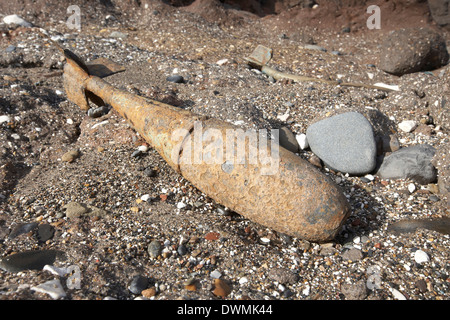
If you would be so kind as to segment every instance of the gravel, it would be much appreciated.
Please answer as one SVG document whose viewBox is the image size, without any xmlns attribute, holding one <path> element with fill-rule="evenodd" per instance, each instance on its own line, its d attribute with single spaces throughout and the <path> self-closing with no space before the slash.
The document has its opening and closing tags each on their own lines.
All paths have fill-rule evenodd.
<svg viewBox="0 0 450 320">
<path fill-rule="evenodd" d="M 385 179 L 374 175 L 368 180 L 324 167 L 317 169 L 338 183 L 349 202 L 352 211 L 341 232 L 331 243 L 317 243 L 281 234 L 246 219 L 215 202 L 173 171 L 151 147 L 137 157 L 131 156 L 145 141 L 113 110 L 93 118 L 66 99 L 61 75 L 63 64 L 58 50 L 47 41 L 38 28 L 3 25 L 0 46 L 1 85 L 0 90 L 0 236 L 1 269 L 0 296 L 2 300 L 107 300 L 111 299 L 194 300 L 328 300 L 351 299 L 384 300 L 449 300 L 449 234 L 442 229 L 415 227 L 407 232 L 394 232 L 388 227 L 397 221 L 446 218 L 449 214 L 445 178 L 409 190 L 410 179 Z M 104 79 L 118 88 L 204 115 L 239 123 L 250 129 L 289 128 L 295 137 L 319 120 L 344 112 L 360 112 L 371 122 L 376 141 L 394 134 L 402 148 L 426 143 L 441 151 L 448 143 L 449 65 L 430 73 L 418 72 L 396 77 L 376 68 L 380 46 L 389 29 L 372 32 L 341 32 L 342 28 L 317 30 L 305 27 L 302 32 L 324 50 L 302 49 L 303 45 L 277 16 L 262 19 L 234 10 L 221 12 L 222 22 L 208 22 L 201 14 L 151 1 L 122 15 L 114 15 L 90 6 L 82 7 L 84 20 L 81 32 L 67 29 L 58 15 L 53 20 L 22 11 L 13 12 L 34 25 L 42 25 L 62 45 L 89 61 L 102 57 L 111 59 L 126 67 L 126 71 Z M 271 65 L 281 70 L 316 77 L 368 83 L 380 82 L 399 86 L 400 91 L 387 92 L 365 88 L 331 86 L 325 83 L 276 81 L 248 68 L 244 60 L 259 43 L 270 46 L 274 53 Z M 43 242 L 35 236 L 36 228 L 8 237 L 17 225 L 30 223 L 53 226 L 55 232 Z M 430 134 L 397 130 L 398 124 L 407 119 L 419 122 L 426 118 Z M 79 285 L 71 286 L 68 277 L 55 275 L 43 269 L 45 263 L 61 268 L 73 267 Z M 5 266 L 14 254 L 34 251 L 32 269 L 22 269 L 24 260 Z M 147 288 L 130 292 L 129 287 L 134 275 L 148 278 Z M 184 84 L 166 81 L 175 68 L 183 75 Z M 308 159 L 315 155 L 307 148 L 296 151 L 298 156 Z M 446 168 L 445 154 L 437 151 L 439 168 Z M 59 8 L 64 15 L 69 2 L 60 2 Z M 123 32 L 127 37 L 110 37 L 113 31 Z M 73 150 L 79 151 L 69 158 L 62 157 Z M 11 44 L 17 48 L 11 52 L 4 51 Z"/>
</svg>

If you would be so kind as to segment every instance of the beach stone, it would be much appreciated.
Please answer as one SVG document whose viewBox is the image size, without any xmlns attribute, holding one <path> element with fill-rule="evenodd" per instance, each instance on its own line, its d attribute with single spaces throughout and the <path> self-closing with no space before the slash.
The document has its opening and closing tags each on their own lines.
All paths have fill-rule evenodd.
<svg viewBox="0 0 450 320">
<path fill-rule="evenodd" d="M 38 242 L 43 243 L 50 239 L 54 236 L 55 229 L 52 225 L 48 224 L 40 224 L 37 229 L 36 234 L 36 240 L 37 238 Z"/>
<path fill-rule="evenodd" d="M 13 239 L 22 234 L 27 233 L 33 230 L 38 227 L 38 223 L 34 222 L 30 222 L 32 223 L 21 223 L 14 227 L 8 237 L 9 239 Z"/>
<path fill-rule="evenodd" d="M 414 259 L 416 263 L 421 264 L 429 261 L 430 259 L 427 253 L 421 250 L 416 250 L 414 253 Z"/>
<path fill-rule="evenodd" d="M 309 126 L 306 132 L 306 136 L 311 150 L 315 154 L 323 161 L 326 166 L 333 170 L 354 175 L 362 175 L 370 172 L 376 167 L 376 154 L 377 150 L 372 127 L 369 121 L 361 114 L 357 112 L 349 112 L 340 114 L 319 121 Z"/>
<path fill-rule="evenodd" d="M 141 292 L 147 288 L 148 284 L 148 278 L 141 275 L 135 275 L 132 279 L 128 288 L 130 292 L 131 292 L 134 294 L 141 294 Z"/>
<path fill-rule="evenodd" d="M 307 149 L 309 146 L 306 136 L 306 134 L 302 134 L 296 135 L 296 139 L 300 148 L 303 150 Z"/>
<path fill-rule="evenodd" d="M 275 269 L 271 269 L 268 275 L 269 279 L 279 282 L 281 284 L 292 284 L 296 283 L 299 279 L 299 276 L 288 269 L 282 268 L 273 268 Z"/>
<path fill-rule="evenodd" d="M 415 286 L 418 288 L 421 293 L 423 293 L 427 291 L 427 284 L 425 280 L 421 279 L 420 279 L 415 282 Z"/>
<path fill-rule="evenodd" d="M 67 152 L 63 155 L 61 159 L 62 161 L 71 163 L 72 162 L 80 155 L 80 153 L 78 149 L 74 149 Z"/>
<path fill-rule="evenodd" d="M 148 251 L 149 254 L 151 256 L 149 257 L 156 258 L 160 255 L 162 250 L 162 246 L 159 241 L 155 240 L 154 240 L 149 244 Z"/>
<path fill-rule="evenodd" d="M 56 300 L 62 298 L 66 296 L 66 294 L 63 288 L 59 279 L 54 279 L 41 284 L 37 286 L 32 287 L 31 290 L 42 293 L 50 295 L 52 299 Z"/>
<path fill-rule="evenodd" d="M 438 25 L 445 28 L 450 29 L 450 0 L 429 0 L 427 1 L 430 12 L 433 19 Z"/>
<path fill-rule="evenodd" d="M 184 78 L 182 76 L 178 75 L 171 75 L 173 76 L 168 76 L 166 79 L 167 81 L 175 83 L 184 83 Z"/>
<path fill-rule="evenodd" d="M 422 185 L 435 182 L 437 178 L 437 171 L 431 162 L 435 153 L 435 149 L 431 146 L 427 144 L 413 146 L 399 149 L 388 156 L 384 159 L 377 173 L 382 179 L 411 179 Z"/>
<path fill-rule="evenodd" d="M 399 76 L 405 74 L 436 69 L 447 64 L 449 57 L 447 50 L 445 41 L 438 32 L 426 28 L 410 28 L 391 31 L 383 41 L 381 49 L 379 68 L 385 72 Z"/>
<path fill-rule="evenodd" d="M 289 128 L 285 127 L 281 127 L 279 131 L 279 142 L 282 147 L 294 153 L 298 152 L 299 148 L 299 146 L 295 136 Z"/>
<path fill-rule="evenodd" d="M 68 218 L 78 218 L 88 212 L 88 208 L 84 205 L 80 203 L 76 202 L 71 202 L 62 207 L 65 209 L 67 219 Z"/>
<path fill-rule="evenodd" d="M 220 279 L 215 279 L 214 281 L 214 285 L 215 287 L 213 291 L 213 294 L 219 297 L 221 297 L 223 298 L 227 296 L 231 293 L 232 289 L 224 280 Z"/>
<path fill-rule="evenodd" d="M 3 122 L 9 123 L 7 122 L 11 122 L 11 117 L 7 115 L 1 115 L 0 118 L 0 124 L 5 123 Z"/>
<path fill-rule="evenodd" d="M 6 24 L 14 24 L 19 25 L 25 27 L 32 27 L 32 24 L 26 21 L 22 18 L 16 14 L 11 14 L 13 15 L 8 15 L 3 18 L 3 22 Z"/>
<path fill-rule="evenodd" d="M 5 257 L 0 260 L 0 268 L 6 271 L 11 272 L 18 272 L 26 270 L 42 270 L 45 265 L 52 265 L 57 258 L 64 258 L 64 252 L 57 250 L 32 250 L 30 251 L 25 251 L 16 253 Z"/>
<path fill-rule="evenodd" d="M 343 283 L 341 286 L 341 290 L 347 300 L 362 300 L 366 298 L 367 296 L 367 290 L 366 283 L 363 281 L 359 281 L 355 283 Z"/>
<path fill-rule="evenodd" d="M 345 260 L 349 260 L 354 261 L 361 260 L 363 257 L 362 251 L 356 248 L 352 248 L 346 251 L 342 254 L 342 258 Z"/>
<path fill-rule="evenodd" d="M 411 120 L 405 120 L 398 124 L 399 129 L 407 133 L 411 132 L 417 127 L 417 123 L 415 121 Z"/>
</svg>

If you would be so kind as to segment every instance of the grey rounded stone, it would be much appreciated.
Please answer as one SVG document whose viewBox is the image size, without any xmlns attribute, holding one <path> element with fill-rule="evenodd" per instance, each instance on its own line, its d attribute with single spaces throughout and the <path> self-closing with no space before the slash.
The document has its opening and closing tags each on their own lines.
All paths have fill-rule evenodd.
<svg viewBox="0 0 450 320">
<path fill-rule="evenodd" d="M 435 154 L 435 150 L 431 145 L 423 144 L 399 149 L 388 156 L 384 159 L 377 174 L 383 179 L 411 179 L 421 184 L 427 184 L 435 182 L 437 179 L 437 171 L 431 162 Z"/>
<path fill-rule="evenodd" d="M 148 278 L 141 275 L 137 275 L 135 276 L 134 276 L 128 288 L 133 294 L 139 294 L 148 287 Z"/>
<path fill-rule="evenodd" d="M 157 240 L 153 240 L 149 245 L 148 250 L 148 254 L 149 252 L 150 257 L 155 258 L 156 258 L 161 254 L 162 248 L 161 244 Z"/>
<path fill-rule="evenodd" d="M 310 148 L 324 163 L 328 167 L 334 170 L 355 175 L 359 175 L 366 174 L 374 170 L 376 163 L 376 144 L 372 127 L 369 121 L 361 114 L 357 112 L 348 112 L 331 117 L 317 122 L 308 127 L 306 134 Z"/>
<path fill-rule="evenodd" d="M 184 83 L 184 78 L 182 76 L 178 75 L 171 75 L 173 76 L 168 76 L 166 79 L 167 81 L 175 83 Z"/>
</svg>

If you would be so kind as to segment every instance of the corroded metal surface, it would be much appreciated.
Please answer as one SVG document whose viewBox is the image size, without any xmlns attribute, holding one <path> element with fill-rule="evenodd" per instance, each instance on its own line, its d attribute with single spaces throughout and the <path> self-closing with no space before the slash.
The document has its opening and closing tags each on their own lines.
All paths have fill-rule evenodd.
<svg viewBox="0 0 450 320">
<path fill-rule="evenodd" d="M 251 156 L 261 151 L 259 145 L 249 143 L 237 150 L 238 146 L 236 142 L 221 141 L 230 132 L 237 132 L 239 128 L 226 122 L 208 118 L 159 102 L 143 98 L 115 88 L 98 77 L 88 74 L 86 69 L 66 55 L 67 61 L 64 70 L 64 84 L 69 99 L 85 110 L 88 106 L 87 98 L 93 99 L 99 103 L 108 103 L 120 114 L 156 149 L 172 168 L 181 174 L 195 186 L 214 200 L 251 220 L 283 233 L 313 241 L 325 241 L 333 239 L 350 212 L 348 203 L 338 186 L 308 162 L 283 148 L 279 147 L 276 160 L 266 163 L 255 161 Z M 241 160 L 223 158 L 228 149 L 234 150 L 235 155 L 244 150 Z M 209 141 L 204 140 L 205 135 L 213 130 L 214 134 Z M 267 144 L 268 154 L 275 150 Z M 199 146 L 198 137 L 204 138 Z"/>
</svg>

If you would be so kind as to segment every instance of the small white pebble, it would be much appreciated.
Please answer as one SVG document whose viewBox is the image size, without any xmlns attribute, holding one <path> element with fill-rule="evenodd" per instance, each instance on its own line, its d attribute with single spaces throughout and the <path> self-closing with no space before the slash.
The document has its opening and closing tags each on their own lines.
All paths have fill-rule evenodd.
<svg viewBox="0 0 450 320">
<path fill-rule="evenodd" d="M 138 147 L 138 150 L 142 152 L 147 152 L 148 151 L 148 147 L 146 145 L 142 145 Z"/>
<path fill-rule="evenodd" d="M 150 199 L 150 195 L 148 194 L 144 194 L 146 195 L 142 195 L 140 198 L 141 200 L 146 202 Z"/>
<path fill-rule="evenodd" d="M 240 285 L 247 283 L 248 281 L 247 277 L 243 277 L 239 279 L 239 284 L 242 284 Z"/>
<path fill-rule="evenodd" d="M 310 286 L 308 285 L 305 287 L 306 288 L 302 290 L 302 294 L 306 296 L 308 296 L 310 293 Z"/>
<path fill-rule="evenodd" d="M 398 127 L 403 131 L 408 133 L 414 130 L 417 126 L 416 122 L 412 120 L 406 120 L 399 123 Z"/>
<path fill-rule="evenodd" d="M 421 264 L 430 260 L 428 254 L 425 252 L 421 250 L 416 250 L 414 254 L 414 261 L 415 259 L 416 263 Z"/>
<path fill-rule="evenodd" d="M 415 187 L 414 183 L 410 183 L 408 186 L 408 189 L 410 193 L 413 193 L 416 189 L 416 185 Z"/>
<path fill-rule="evenodd" d="M 398 300 L 407 300 L 405 296 L 399 291 L 395 289 L 392 289 L 390 290 L 394 298 Z"/>
<path fill-rule="evenodd" d="M 301 149 L 303 150 L 309 147 L 309 143 L 308 143 L 306 135 L 302 133 L 303 134 L 296 135 L 296 139 Z"/>
<path fill-rule="evenodd" d="M 7 115 L 4 115 L 0 116 L 0 124 L 4 122 L 10 122 L 11 120 L 11 118 Z"/>
<path fill-rule="evenodd" d="M 216 279 L 220 278 L 222 275 L 219 271 L 215 270 L 212 272 L 211 271 L 210 277 Z"/>
<path fill-rule="evenodd" d="M 270 243 L 270 239 L 265 237 L 262 237 L 260 238 L 261 242 L 266 243 Z"/>
<path fill-rule="evenodd" d="M 222 59 L 216 62 L 216 64 L 218 64 L 220 66 L 225 64 L 229 62 L 229 60 L 225 58 L 226 59 Z"/>
</svg>

